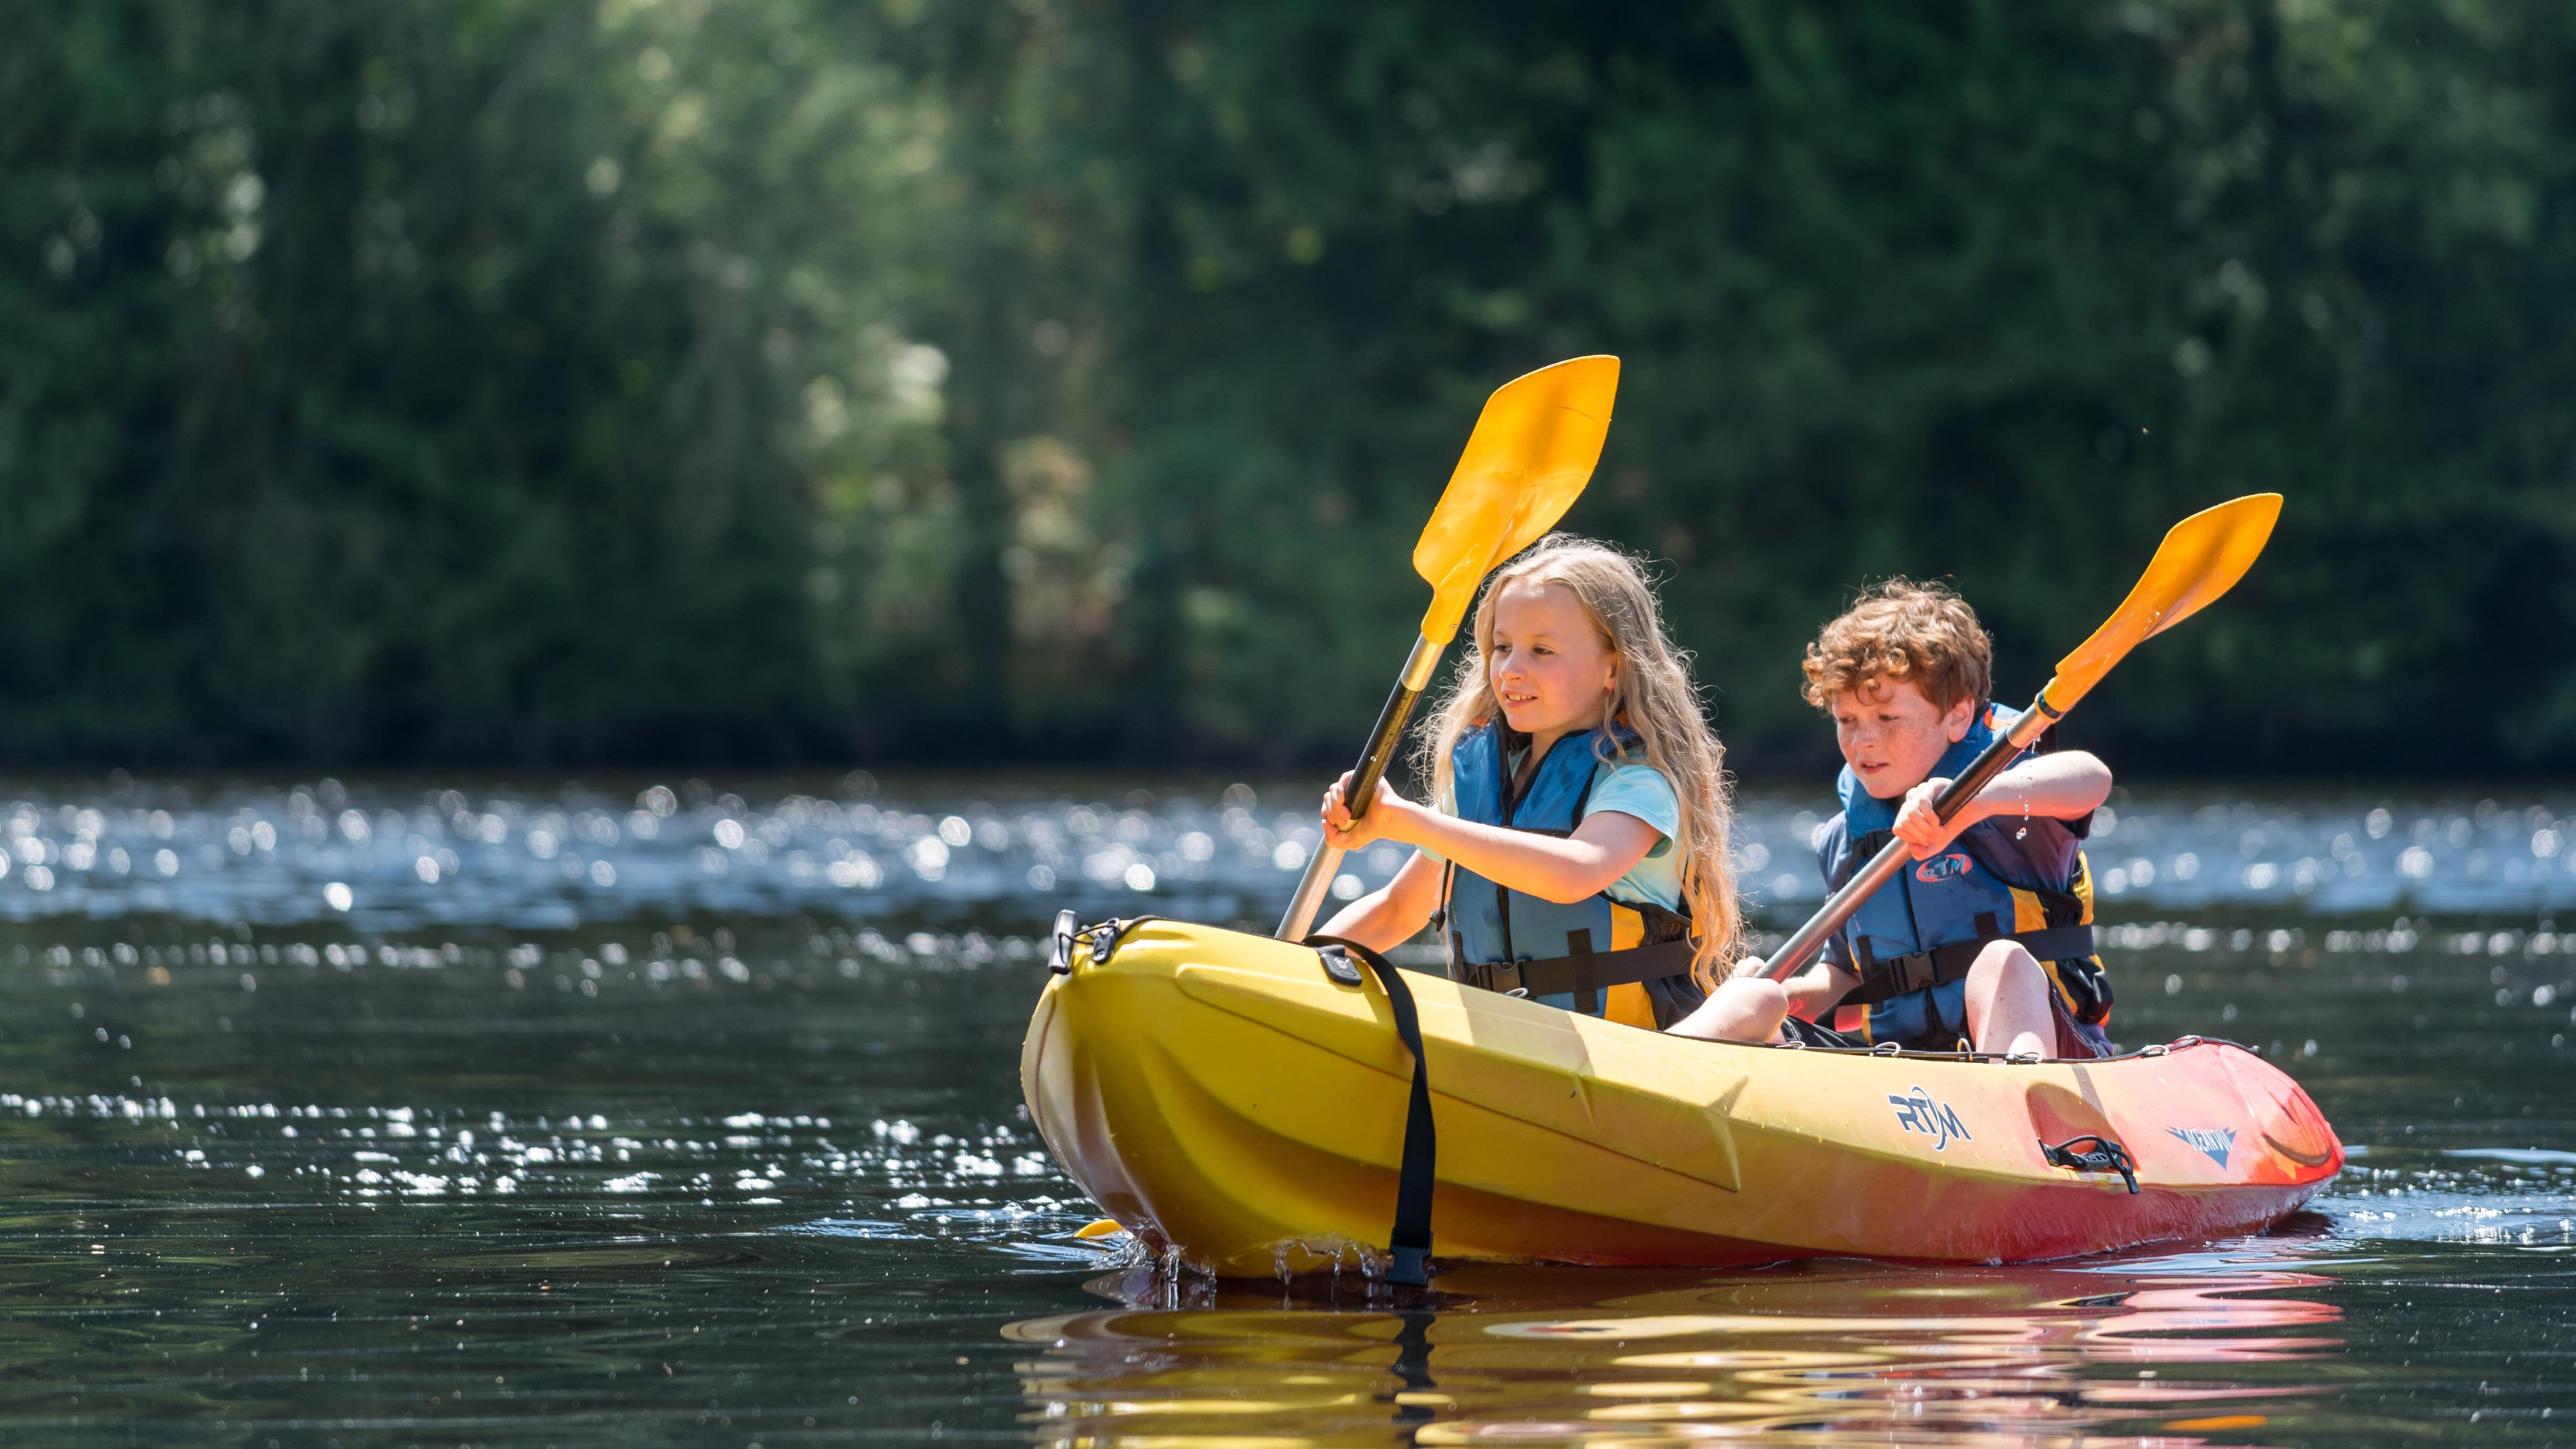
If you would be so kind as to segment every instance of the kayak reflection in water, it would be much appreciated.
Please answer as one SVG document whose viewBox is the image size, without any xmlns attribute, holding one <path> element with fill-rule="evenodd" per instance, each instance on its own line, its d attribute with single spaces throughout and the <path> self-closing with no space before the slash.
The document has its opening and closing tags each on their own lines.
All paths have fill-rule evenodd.
<svg viewBox="0 0 2576 1449">
<path fill-rule="evenodd" d="M 2332 1280 L 2302 1268 L 2312 1248 L 2279 1230 L 2214 1253 L 2132 1255 L 2075 1266 L 1996 1268 L 1828 1262 L 1734 1273 L 1474 1266 L 1451 1270 L 1418 1306 L 1394 1308 L 1336 1279 L 1252 1288 L 1138 1267 L 1086 1285 L 1117 1306 L 1012 1324 L 1003 1334 L 1031 1350 L 1015 1367 L 1042 1443 L 1094 1443 L 1135 1434 L 1368 1443 L 1390 1423 L 1422 1445 L 1494 1438 L 1652 1442 L 1722 1432 L 1751 1439 L 1902 1435 L 1907 1442 L 2155 1442 L 2156 1433 L 2251 1429 L 2310 1410 L 2329 1387 L 2299 1379 L 2287 1365 L 2341 1356 Z"/>
<path fill-rule="evenodd" d="M 2020 715 L 1991 700 L 1991 641 L 1971 608 L 1947 587 L 1895 579 L 1873 588 L 1825 628 L 1806 654 L 1804 698 L 1831 716 L 1845 765 L 1836 784 L 1842 809 L 1820 829 L 1815 843 L 1829 894 L 1894 838 L 1910 847 L 1912 862 L 1832 936 L 1815 966 L 1784 984 L 1749 976 L 1724 983 L 1676 1032 L 1705 1039 L 1835 1046 L 1895 1045 L 1906 1050 L 2086 1059 L 2114 1054 L 2104 1029 L 2113 996 L 2093 948 L 2092 891 L 2081 846 L 2113 780 L 2107 765 L 2083 750 L 2048 752 L 2045 735 L 1946 823 L 1935 813 L 1934 798 Z"/>
<path fill-rule="evenodd" d="M 1344 801 L 1349 775 L 1325 792 L 1321 811 L 1329 846 L 1351 851 L 1383 838 L 1418 848 L 1387 886 L 1351 902 L 1323 930 L 1382 952 L 1418 933 L 1439 912 L 1456 980 L 1651 1029 L 1672 1024 L 1696 1009 L 1737 941 L 1739 918 L 1727 847 L 1730 819 L 1720 745 L 1704 720 L 1684 655 L 1670 644 L 1640 561 L 1597 542 L 1553 534 L 1494 574 L 1479 605 L 1454 688 L 1425 733 L 1423 760 L 1435 782 L 1435 805 L 1414 805 L 1380 781 L 1367 811 L 1355 820 Z"/>
</svg>

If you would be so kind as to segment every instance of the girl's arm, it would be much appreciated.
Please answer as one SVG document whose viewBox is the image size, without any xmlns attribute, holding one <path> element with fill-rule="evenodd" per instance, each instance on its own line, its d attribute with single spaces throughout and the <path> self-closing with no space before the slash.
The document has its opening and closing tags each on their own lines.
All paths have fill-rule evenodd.
<svg viewBox="0 0 2576 1449">
<path fill-rule="evenodd" d="M 1356 900 L 1332 917 L 1319 933 L 1356 941 L 1382 953 L 1420 932 L 1439 903 L 1442 867 L 1417 851 L 1385 886 Z"/>
<path fill-rule="evenodd" d="M 1354 822 L 1341 798 L 1350 778 L 1346 775 L 1324 795 L 1323 819 L 1327 844 L 1349 851 L 1379 839 L 1397 840 L 1433 851 L 1462 867 L 1508 887 L 1557 903 L 1574 903 L 1603 890 L 1633 869 L 1663 837 L 1659 831 L 1634 816 L 1607 810 L 1585 817 L 1570 837 L 1560 838 L 1463 821 L 1401 798 L 1381 780 L 1369 813 Z"/>
<path fill-rule="evenodd" d="M 2067 751 L 2038 756 L 2001 773 L 1944 825 L 1933 811 L 1933 798 L 1950 783 L 1947 778 L 1928 779 L 1909 792 L 1894 824 L 1893 833 L 1910 844 L 1917 859 L 1934 855 L 1969 826 L 1991 818 L 2030 816 L 2065 820 L 2084 816 L 2101 805 L 2110 791 L 2113 776 L 2105 764 L 2087 751 Z"/>
</svg>

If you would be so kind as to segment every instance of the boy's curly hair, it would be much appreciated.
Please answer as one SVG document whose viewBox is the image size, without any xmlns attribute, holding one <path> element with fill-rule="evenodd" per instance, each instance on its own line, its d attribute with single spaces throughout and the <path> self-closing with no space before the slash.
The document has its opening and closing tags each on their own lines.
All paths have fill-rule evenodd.
<svg viewBox="0 0 2576 1449">
<path fill-rule="evenodd" d="M 1805 653 L 1803 697 L 1813 706 L 1830 711 L 1835 696 L 1876 679 L 1912 681 L 1937 708 L 1945 712 L 1964 696 L 1982 706 L 1991 691 L 1991 639 L 1974 612 L 1955 591 L 1938 582 L 1916 582 L 1897 576 L 1865 590 L 1847 611 L 1827 624 Z"/>
</svg>

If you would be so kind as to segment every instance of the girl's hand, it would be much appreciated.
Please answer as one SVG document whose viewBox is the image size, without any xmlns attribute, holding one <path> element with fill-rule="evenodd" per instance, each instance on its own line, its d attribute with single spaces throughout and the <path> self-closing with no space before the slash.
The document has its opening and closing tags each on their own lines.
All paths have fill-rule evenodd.
<svg viewBox="0 0 2576 1449">
<path fill-rule="evenodd" d="M 1346 852 L 1359 849 L 1380 839 L 1389 838 L 1397 813 L 1406 805 L 1381 776 L 1376 785 L 1376 792 L 1366 814 L 1354 820 L 1344 800 L 1352 778 L 1347 772 L 1323 793 L 1321 815 L 1326 845 Z"/>
<path fill-rule="evenodd" d="M 1939 793 L 1951 783 L 1948 778 L 1935 777 L 1924 781 L 1909 791 L 1892 827 L 1892 834 L 1910 844 L 1914 859 L 1926 859 L 1942 850 L 1960 833 L 1983 817 L 1977 801 L 1970 801 L 1946 824 L 1935 813 L 1934 802 Z"/>
</svg>

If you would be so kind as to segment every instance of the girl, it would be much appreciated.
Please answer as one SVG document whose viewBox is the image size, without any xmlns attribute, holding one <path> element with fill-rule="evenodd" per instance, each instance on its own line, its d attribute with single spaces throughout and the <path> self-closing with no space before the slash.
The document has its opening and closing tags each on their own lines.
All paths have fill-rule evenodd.
<svg viewBox="0 0 2576 1449">
<path fill-rule="evenodd" d="M 1692 1012 L 1735 955 L 1740 918 L 1729 863 L 1730 807 L 1720 744 L 1702 717 L 1683 653 L 1669 644 L 1640 562 L 1598 542 L 1553 534 L 1495 573 L 1479 605 L 1452 691 L 1430 724 L 1421 759 L 1434 780 L 1435 809 L 1404 800 L 1382 782 L 1369 810 L 1355 821 L 1343 801 L 1349 775 L 1325 792 L 1321 814 L 1330 844 L 1352 851 L 1384 838 L 1418 847 L 1393 881 L 1336 914 L 1323 931 L 1382 951 L 1413 936 L 1440 912 L 1453 979 L 1656 1030 Z"/>
</svg>

